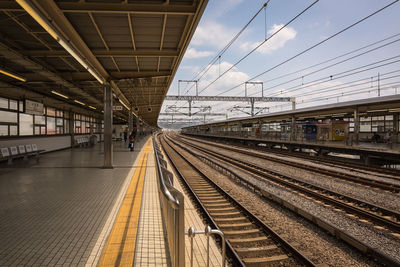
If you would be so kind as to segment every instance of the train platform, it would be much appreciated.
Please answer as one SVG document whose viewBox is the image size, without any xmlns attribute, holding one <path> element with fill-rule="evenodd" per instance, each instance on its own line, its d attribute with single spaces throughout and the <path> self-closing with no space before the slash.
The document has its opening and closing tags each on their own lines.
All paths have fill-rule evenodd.
<svg viewBox="0 0 400 267">
<path fill-rule="evenodd" d="M 271 148 L 277 147 L 285 147 L 290 150 L 303 149 L 312 149 L 321 155 L 329 153 L 345 154 L 350 155 L 356 155 L 368 165 L 370 164 L 371 160 L 378 159 L 389 162 L 398 162 L 400 157 L 400 146 L 392 143 L 390 147 L 388 144 L 359 142 L 358 144 L 347 144 L 343 142 L 322 142 L 300 141 L 293 141 L 277 139 L 270 139 L 261 137 L 247 136 L 236 136 L 213 134 L 191 133 L 184 133 L 185 135 L 203 137 L 228 141 L 238 142 L 255 145 L 263 144 Z"/>
<path fill-rule="evenodd" d="M 93 147 L 67 149 L 42 155 L 39 162 L 29 162 L 17 161 L 11 166 L 4 164 L 0 165 L 0 200 L 2 204 L 0 208 L 0 266 L 159 266 L 171 266 L 158 196 L 157 180 L 152 142 L 150 137 L 144 137 L 136 143 L 134 152 L 129 151 L 124 142 L 114 142 L 114 169 L 102 169 L 103 152 L 101 143 Z M 188 197 L 185 197 L 185 228 L 194 227 L 201 230 L 205 227 Z M 204 266 L 206 262 L 206 237 L 198 235 L 194 240 L 194 266 Z M 210 266 L 220 266 L 221 255 L 214 242 L 211 241 Z M 185 257 L 188 266 L 190 260 L 190 242 L 186 236 Z M 176 180 L 179 191 L 183 192 Z"/>
</svg>

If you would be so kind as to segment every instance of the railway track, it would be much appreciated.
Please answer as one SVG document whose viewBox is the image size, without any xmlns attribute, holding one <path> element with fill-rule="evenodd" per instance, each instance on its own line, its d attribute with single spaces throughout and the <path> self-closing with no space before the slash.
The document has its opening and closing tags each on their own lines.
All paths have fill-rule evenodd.
<svg viewBox="0 0 400 267">
<path fill-rule="evenodd" d="M 229 147 L 225 145 L 218 144 L 196 139 L 194 141 L 210 145 L 235 152 L 247 155 L 258 158 L 267 160 L 297 168 L 310 171 L 315 172 L 332 177 L 348 181 L 366 186 L 377 188 L 388 191 L 398 193 L 400 192 L 400 185 L 391 183 L 389 182 L 379 181 L 362 177 L 356 175 L 340 173 L 335 171 L 326 169 L 297 162 L 289 161 L 273 157 L 263 154 L 256 153 L 243 149 L 235 147 Z M 185 139 L 193 140 L 192 138 L 188 138 L 181 136 Z"/>
<path fill-rule="evenodd" d="M 161 143 L 167 155 L 196 201 L 207 217 L 212 226 L 221 230 L 225 234 L 227 245 L 227 253 L 231 259 L 234 266 L 316 266 L 316 265 L 260 220 L 217 185 L 200 170 L 185 158 L 179 151 L 175 145 L 164 139 L 162 139 Z"/>
<path fill-rule="evenodd" d="M 290 177 L 283 175 L 267 169 L 260 165 L 254 164 L 228 156 L 225 154 L 210 151 L 205 148 L 186 141 L 180 140 L 184 144 L 210 155 L 227 164 L 235 168 L 239 168 L 247 172 L 263 181 L 271 181 L 278 184 L 319 201 L 362 218 L 366 222 L 365 220 L 374 224 L 382 227 L 391 232 L 396 236 L 400 233 L 400 213 L 349 196 L 331 191 L 325 188 L 321 187 Z"/>
<path fill-rule="evenodd" d="M 400 180 L 400 170 L 388 168 L 377 166 L 367 166 L 358 162 L 354 161 L 350 162 L 344 160 L 338 159 L 310 156 L 306 154 L 299 152 L 289 152 L 282 150 L 267 149 L 268 152 L 273 153 L 278 155 L 282 155 L 293 156 L 305 159 L 317 163 L 323 163 L 332 165 L 336 167 L 340 166 L 344 169 L 352 171 L 356 170 L 357 172 L 366 174 L 370 174 L 370 172 L 384 174 L 392 176 L 399 177 L 397 180 Z M 265 152 L 265 149 L 258 147 L 254 148 Z M 240 144 L 235 143 L 235 146 L 240 146 Z M 387 178 L 387 176 L 382 176 L 380 177 Z M 206 136 L 199 136 L 202 137 L 208 137 Z"/>
</svg>

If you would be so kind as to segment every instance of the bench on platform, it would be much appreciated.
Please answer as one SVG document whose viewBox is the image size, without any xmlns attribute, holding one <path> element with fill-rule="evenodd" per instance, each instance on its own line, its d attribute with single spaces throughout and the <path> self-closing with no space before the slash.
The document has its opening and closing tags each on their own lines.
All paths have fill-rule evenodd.
<svg viewBox="0 0 400 267">
<path fill-rule="evenodd" d="M 37 145 L 35 144 L 29 144 L 27 145 L 21 145 L 1 148 L 1 153 L 2 159 L 7 160 L 8 164 L 11 165 L 13 160 L 14 159 L 19 158 L 23 158 L 23 160 L 28 160 L 28 157 L 33 156 L 35 157 L 38 162 L 40 153 L 44 152 L 46 150 L 38 150 Z"/>
<path fill-rule="evenodd" d="M 88 147 L 90 143 L 89 140 L 89 138 L 87 137 L 78 137 L 76 140 L 76 142 L 77 146 L 82 147 Z"/>
</svg>

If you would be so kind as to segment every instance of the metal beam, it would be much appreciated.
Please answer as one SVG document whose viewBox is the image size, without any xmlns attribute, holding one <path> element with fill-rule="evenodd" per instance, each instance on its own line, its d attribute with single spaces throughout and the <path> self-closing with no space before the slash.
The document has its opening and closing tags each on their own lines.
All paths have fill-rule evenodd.
<svg viewBox="0 0 400 267">
<path fill-rule="evenodd" d="M 138 72 L 132 71 L 124 71 L 120 72 L 110 72 L 111 80 L 118 81 L 116 80 L 135 78 L 145 78 L 160 77 L 164 77 L 172 74 L 168 71 L 159 71 L 161 72 L 147 71 Z M 96 81 L 94 77 L 90 73 L 84 72 L 69 72 L 65 73 L 65 72 L 58 75 L 66 80 L 73 81 Z M 35 73 L 34 74 L 30 73 L 19 73 L 30 81 L 43 81 L 44 79 L 40 77 Z"/>
<path fill-rule="evenodd" d="M 125 3 L 96 3 L 58 2 L 57 5 L 60 8 L 61 12 L 70 13 L 68 12 L 79 13 L 86 13 L 90 12 L 97 13 L 118 13 L 141 14 L 162 14 L 185 15 L 193 15 L 196 10 L 196 6 L 190 5 L 173 5 L 147 4 Z M 0 1 L 0 9 L 7 11 L 24 11 L 18 4 L 13 1 Z"/>
<path fill-rule="evenodd" d="M 196 6 L 190 5 L 172 5 L 148 4 L 126 3 L 78 3 L 58 2 L 57 4 L 60 8 L 62 12 L 85 13 L 89 12 L 98 13 L 118 13 L 141 14 L 161 14 L 184 15 L 191 15 L 195 14 Z"/>
<path fill-rule="evenodd" d="M 191 114 L 191 117 L 198 116 L 226 116 L 226 113 L 195 113 Z M 167 112 L 168 113 L 161 113 L 158 115 L 163 116 L 188 116 L 188 114 L 187 113 L 173 112 L 175 113 L 169 112 L 171 113 Z"/>
<path fill-rule="evenodd" d="M 170 49 L 161 49 L 163 50 L 155 49 L 138 50 L 128 49 L 93 49 L 92 52 L 94 56 L 99 57 L 138 57 L 136 56 L 143 57 L 175 57 L 180 53 L 176 50 Z M 20 52 L 24 54 L 24 55 L 34 57 L 68 57 L 71 55 L 67 51 L 63 50 L 25 50 Z"/>
<path fill-rule="evenodd" d="M 80 88 L 71 83 L 69 79 L 66 79 L 57 74 L 52 72 L 41 65 L 27 58 L 3 44 L 4 43 L 0 43 L 0 55 L 2 55 L 9 60 L 15 64 L 22 66 L 27 69 L 33 72 L 35 74 L 29 74 L 29 78 L 24 75 L 25 78 L 29 81 L 31 81 L 30 77 L 34 76 L 42 80 L 44 79 L 39 77 L 41 76 L 60 85 L 64 86 L 70 89 L 74 93 L 81 96 L 85 99 L 93 104 L 102 105 L 101 101 L 95 98 Z M 87 74 L 91 76 L 88 72 Z"/>
<path fill-rule="evenodd" d="M 167 95 L 164 100 L 185 101 L 217 101 L 242 102 L 244 101 L 249 102 L 253 101 L 264 102 L 290 102 L 294 101 L 294 98 L 288 97 L 250 97 L 228 96 L 183 96 Z"/>
<path fill-rule="evenodd" d="M 58 28 L 61 32 L 73 45 L 78 50 L 80 54 L 84 56 L 89 63 L 94 67 L 95 71 L 101 75 L 104 79 L 108 80 L 110 79 L 110 75 L 91 51 L 91 50 L 86 44 L 76 30 L 62 12 L 57 4 L 52 0 L 42 0 L 40 1 L 36 1 L 36 5 L 39 5 L 40 9 L 47 13 L 47 15 L 51 20 Z M 113 88 L 115 93 L 119 94 L 121 99 L 125 101 L 125 103 L 129 103 L 128 99 L 126 98 L 118 88 Z M 75 5 L 81 5 L 81 3 L 72 3 Z"/>
</svg>

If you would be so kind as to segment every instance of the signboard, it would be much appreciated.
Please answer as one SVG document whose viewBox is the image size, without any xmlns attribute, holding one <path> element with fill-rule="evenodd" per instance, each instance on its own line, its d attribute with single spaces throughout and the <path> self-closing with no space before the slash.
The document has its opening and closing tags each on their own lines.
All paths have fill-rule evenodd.
<svg viewBox="0 0 400 267">
<path fill-rule="evenodd" d="M 18 155 L 18 152 L 17 147 L 13 146 L 14 147 L 10 147 L 11 152 L 11 156 L 12 155 L 15 156 L 13 155 Z"/>
<path fill-rule="evenodd" d="M 44 107 L 43 103 L 36 102 L 29 100 L 25 100 L 25 113 L 29 114 L 38 115 L 44 115 Z"/>
<path fill-rule="evenodd" d="M 113 106 L 113 110 L 123 110 L 123 107 L 121 106 Z"/>
<path fill-rule="evenodd" d="M 26 152 L 28 153 L 32 152 L 32 148 L 31 145 L 27 145 L 25 146 L 26 148 Z"/>
<path fill-rule="evenodd" d="M 37 151 L 38 149 L 36 144 L 32 144 L 32 151 Z"/>
</svg>

